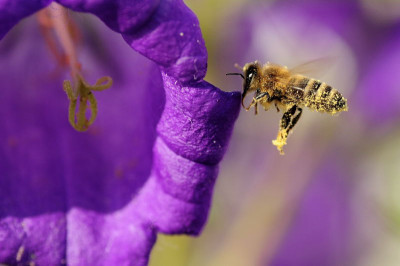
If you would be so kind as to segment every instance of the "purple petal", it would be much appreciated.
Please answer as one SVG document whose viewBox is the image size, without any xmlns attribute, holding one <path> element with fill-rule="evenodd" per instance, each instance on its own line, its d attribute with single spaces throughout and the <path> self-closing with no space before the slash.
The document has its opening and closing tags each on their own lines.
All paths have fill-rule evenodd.
<svg viewBox="0 0 400 266">
<path fill-rule="evenodd" d="M 118 61 L 118 74 L 114 75 L 115 87 L 106 95 L 97 94 L 101 112 L 92 130 L 85 134 L 80 134 L 71 128 L 67 120 L 67 100 L 62 88 L 63 73 L 55 71 L 51 58 L 35 27 L 35 22 L 28 28 L 19 28 L 1 43 L 16 48 L 2 55 L 2 70 L 7 66 L 7 72 L 0 71 L 3 87 L 1 98 L 0 124 L 1 128 L 0 201 L 0 261 L 12 264 L 33 262 L 44 265 L 56 265 L 63 261 L 76 265 L 97 264 L 101 262 L 113 263 L 134 261 L 138 265 L 145 265 L 155 238 L 155 229 L 149 224 L 141 221 L 129 205 L 150 174 L 152 161 L 152 148 L 156 133 L 156 124 L 162 110 L 163 102 L 162 80 L 159 74 L 152 77 L 152 82 L 147 82 L 147 75 L 132 75 L 138 70 L 129 68 L 131 64 L 140 65 L 143 72 L 154 71 L 145 59 L 137 56 L 117 35 L 109 32 L 102 34 L 101 39 L 109 40 L 100 52 L 93 49 L 85 52 L 85 64 L 91 71 L 87 76 L 93 81 L 109 68 L 114 68 L 112 60 L 96 60 L 100 55 L 106 58 L 115 49 L 121 52 L 119 56 L 114 55 L 113 59 Z M 152 91 L 161 93 L 159 97 L 153 97 L 151 101 L 144 101 Z M 161 105 L 161 108 L 152 108 L 146 104 Z M 25 41 L 21 42 L 22 35 Z"/>
<path fill-rule="evenodd" d="M 239 100 L 237 93 L 225 93 L 205 82 L 198 83 L 192 87 L 183 87 L 173 78 L 164 74 L 163 78 L 165 86 L 169 89 L 166 95 L 166 109 L 158 126 L 158 131 L 160 136 L 174 152 L 184 157 L 194 161 L 209 164 L 217 164 L 222 158 L 227 144 L 226 135 L 229 135 L 232 129 L 230 124 L 236 119 L 235 115 L 231 117 L 227 114 L 233 113 L 237 113 L 237 107 L 234 102 Z M 199 125 L 207 124 L 207 131 Z M 231 97 L 235 98 L 232 101 Z"/>
<path fill-rule="evenodd" d="M 166 91 L 166 103 L 164 112 L 158 125 L 159 136 L 154 147 L 154 154 L 155 160 L 152 177 L 155 181 L 151 180 L 143 190 L 142 208 L 147 219 L 161 231 L 167 233 L 183 233 L 198 234 L 205 223 L 210 203 L 212 190 L 218 171 L 218 163 L 222 158 L 227 146 L 226 136 L 230 136 L 233 123 L 238 114 L 239 108 L 237 104 L 241 98 L 239 93 L 225 93 L 205 82 L 198 83 L 196 87 L 183 87 L 174 79 L 164 74 L 163 78 Z M 199 126 L 206 123 L 207 127 Z"/>
<path fill-rule="evenodd" d="M 142 7 L 150 13 L 131 16 L 131 12 L 141 8 L 137 2 L 123 5 L 113 1 L 92 2 L 64 1 L 72 8 L 97 14 L 110 26 L 121 32 L 133 47 L 157 63 L 166 71 L 161 78 L 158 69 L 142 58 L 134 55 L 129 47 L 115 34 L 108 32 L 100 33 L 99 41 L 81 51 L 85 59 L 84 64 L 85 76 L 92 81 L 106 73 L 114 77 L 114 87 L 106 92 L 96 94 L 100 111 L 97 120 L 87 134 L 76 133 L 67 123 L 67 99 L 61 88 L 62 80 L 69 77 L 55 68 L 34 23 L 27 24 L 29 28 L 18 28 L 2 41 L 0 51 L 2 58 L 0 76 L 3 85 L 0 108 L 1 143 L 0 156 L 0 261 L 12 264 L 33 262 L 44 265 L 55 265 L 65 262 L 72 265 L 91 265 L 95 264 L 116 265 L 123 264 L 146 265 L 157 232 L 198 234 L 206 221 L 219 162 L 225 152 L 232 129 L 240 107 L 240 93 L 224 93 L 200 79 L 205 75 L 207 56 L 197 19 L 181 2 L 175 5 L 167 1 L 157 6 L 148 0 Z M 21 7 L 17 16 L 8 19 L 10 27 L 26 14 Z M 86 32 L 85 39 L 92 32 Z"/>
<path fill-rule="evenodd" d="M 93 2 L 84 0 L 66 0 L 58 2 L 73 10 L 93 13 L 103 20 L 109 27 L 118 32 L 122 33 L 122 35 L 132 48 L 139 52 L 159 65 L 170 75 L 185 83 L 202 80 L 206 74 L 207 62 L 207 53 L 206 49 L 197 18 L 182 1 L 159 1 L 155 0 L 151 1 L 140 1 L 106 0 Z"/>
<path fill-rule="evenodd" d="M 32 14 L 51 3 L 52 0 L 32 0 L 28 1 L 20 0 L 0 0 L 0 41 L 5 36 L 10 29 L 22 19 Z"/>
</svg>

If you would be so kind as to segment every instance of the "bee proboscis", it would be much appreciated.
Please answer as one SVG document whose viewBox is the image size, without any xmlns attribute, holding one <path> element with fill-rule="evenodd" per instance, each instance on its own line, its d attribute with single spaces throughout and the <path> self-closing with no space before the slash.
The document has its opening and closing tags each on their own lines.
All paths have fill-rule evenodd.
<svg viewBox="0 0 400 266">
<path fill-rule="evenodd" d="M 242 97 L 242 106 L 248 111 L 251 107 L 255 107 L 255 115 L 258 111 L 257 109 L 259 104 L 267 111 L 273 103 L 279 113 L 280 109 L 284 110 L 277 137 L 272 143 L 274 144 L 283 156 L 283 147 L 286 143 L 287 137 L 301 117 L 303 106 L 317 111 L 332 114 L 348 110 L 347 101 L 338 91 L 327 84 L 318 80 L 307 77 L 290 70 L 286 67 L 269 63 L 262 65 L 256 61 L 251 63 L 247 63 L 243 68 L 243 73 L 229 73 L 226 75 L 239 75 L 244 79 Z M 254 95 L 252 101 L 248 107 L 244 107 L 244 100 L 247 94 L 254 91 Z"/>
</svg>

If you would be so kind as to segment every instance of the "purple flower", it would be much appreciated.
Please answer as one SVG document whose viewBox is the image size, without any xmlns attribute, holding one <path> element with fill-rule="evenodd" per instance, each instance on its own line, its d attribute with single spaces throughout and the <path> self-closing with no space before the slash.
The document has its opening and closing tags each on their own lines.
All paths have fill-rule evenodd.
<svg viewBox="0 0 400 266">
<path fill-rule="evenodd" d="M 2 81 L 0 97 L 0 262 L 10 264 L 33 262 L 37 265 L 54 265 L 66 263 L 73 265 L 146 265 L 158 232 L 170 234 L 199 234 L 207 218 L 214 183 L 218 173 L 218 165 L 226 149 L 233 125 L 240 107 L 240 93 L 224 93 L 202 79 L 206 73 L 207 55 L 196 16 L 180 1 L 57 1 L 72 10 L 95 14 L 113 30 L 121 34 L 129 46 L 115 33 L 95 27 L 96 22 L 79 18 L 83 44 L 78 52 L 86 80 L 95 80 L 101 76 L 110 75 L 115 83 L 110 89 L 95 94 L 98 99 L 98 118 L 86 133 L 76 132 L 68 123 L 68 100 L 62 89 L 62 81 L 71 77 L 66 69 L 57 67 L 43 40 L 35 16 L 26 21 L 21 20 L 47 6 L 51 1 L 16 1 L 0 0 L 0 77 Z M 152 60 L 155 64 L 133 52 L 131 48 Z M 21 24 L 10 31 L 20 20 Z"/>
</svg>

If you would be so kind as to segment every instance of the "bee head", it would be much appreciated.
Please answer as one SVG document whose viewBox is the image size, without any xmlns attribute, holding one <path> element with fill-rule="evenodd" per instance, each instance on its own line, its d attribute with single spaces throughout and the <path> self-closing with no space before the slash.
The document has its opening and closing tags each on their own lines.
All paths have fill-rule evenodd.
<svg viewBox="0 0 400 266">
<path fill-rule="evenodd" d="M 244 108 L 244 99 L 245 97 L 248 92 L 253 90 L 257 88 L 251 88 L 251 84 L 258 74 L 260 66 L 258 62 L 257 61 L 255 62 L 246 64 L 243 69 L 244 75 L 244 79 L 242 97 L 242 105 Z"/>
</svg>

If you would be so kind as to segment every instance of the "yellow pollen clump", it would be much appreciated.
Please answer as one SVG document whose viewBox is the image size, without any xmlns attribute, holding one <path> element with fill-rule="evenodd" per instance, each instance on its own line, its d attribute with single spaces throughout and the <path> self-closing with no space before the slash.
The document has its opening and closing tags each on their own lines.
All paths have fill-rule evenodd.
<svg viewBox="0 0 400 266">
<path fill-rule="evenodd" d="M 281 155 L 284 155 L 283 148 L 287 143 L 286 141 L 288 136 L 288 134 L 285 129 L 280 129 L 277 136 L 276 140 L 274 140 L 272 141 L 273 145 L 277 146 L 277 148 Z"/>
</svg>

